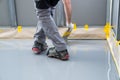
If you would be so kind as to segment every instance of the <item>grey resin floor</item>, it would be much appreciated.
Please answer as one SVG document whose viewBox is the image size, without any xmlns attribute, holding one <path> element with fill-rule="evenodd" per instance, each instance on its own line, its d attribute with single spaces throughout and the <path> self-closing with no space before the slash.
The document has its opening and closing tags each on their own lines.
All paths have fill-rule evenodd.
<svg viewBox="0 0 120 80">
<path fill-rule="evenodd" d="M 54 59 L 49 58 L 45 55 L 47 54 L 38 55 L 34 55 L 31 50 L 32 44 L 33 44 L 33 40 L 0 40 L 0 80 L 118 80 L 118 77 L 115 65 L 110 54 L 110 52 L 107 45 L 107 42 L 103 40 L 72 40 L 68 41 L 68 47 L 70 55 L 70 60 L 68 61 L 62 61 Z M 47 42 L 49 46 L 52 46 L 51 42 L 48 40 Z"/>
</svg>

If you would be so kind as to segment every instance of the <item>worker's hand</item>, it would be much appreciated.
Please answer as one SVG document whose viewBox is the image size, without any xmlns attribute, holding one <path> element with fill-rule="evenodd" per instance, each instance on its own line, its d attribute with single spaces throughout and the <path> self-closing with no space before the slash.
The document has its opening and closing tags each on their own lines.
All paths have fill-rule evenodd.
<svg viewBox="0 0 120 80">
<path fill-rule="evenodd" d="M 63 38 L 66 39 L 71 33 L 73 29 L 74 25 L 75 24 L 69 23 L 71 24 L 66 24 L 67 29 L 68 28 L 63 35 Z"/>
<path fill-rule="evenodd" d="M 73 29 L 74 25 L 73 23 L 68 24 L 67 22 L 66 25 L 69 29 L 70 28 Z"/>
<path fill-rule="evenodd" d="M 72 31 L 74 27 L 74 24 L 72 23 L 68 24 L 66 24 L 66 25 L 68 29 L 68 31 Z"/>
</svg>

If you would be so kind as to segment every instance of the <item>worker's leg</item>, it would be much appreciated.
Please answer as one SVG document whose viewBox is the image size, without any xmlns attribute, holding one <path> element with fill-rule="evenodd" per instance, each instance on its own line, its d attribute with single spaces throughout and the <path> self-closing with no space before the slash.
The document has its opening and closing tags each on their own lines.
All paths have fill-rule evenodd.
<svg viewBox="0 0 120 80">
<path fill-rule="evenodd" d="M 46 39 L 46 36 L 41 26 L 42 26 L 38 20 L 36 32 L 34 36 L 35 40 L 36 41 L 40 43 L 45 43 Z M 51 8 L 50 13 L 51 11 L 51 16 L 53 17 L 55 9 L 55 7 Z"/>
<path fill-rule="evenodd" d="M 51 15 L 51 8 L 47 8 L 49 9 L 36 9 L 37 17 L 39 21 L 39 23 L 41 27 L 42 28 L 38 30 L 44 29 L 43 30 L 44 34 L 50 39 L 52 40 L 53 44 L 55 47 L 56 48 L 50 48 L 49 51 L 50 53 L 51 51 L 50 55 L 48 54 L 49 57 L 55 57 L 56 59 L 56 57 L 63 60 L 67 60 L 69 57 L 67 50 L 66 44 L 64 40 L 60 35 L 58 31 L 58 29 L 54 21 L 52 16 Z M 42 38 L 40 37 L 41 39 L 38 40 L 42 40 Z"/>
<path fill-rule="evenodd" d="M 46 36 L 43 29 L 42 28 L 41 22 L 39 20 L 38 22 L 36 32 L 34 36 L 35 42 L 34 40 L 34 44 L 32 48 L 32 49 L 35 54 L 39 54 L 43 51 L 47 49 L 47 45 L 45 41 L 46 41 Z M 38 8 L 46 9 L 50 8 L 48 6 L 44 1 L 45 0 L 34 0 L 34 4 L 37 15 L 38 13 Z M 40 17 L 38 16 L 37 16 L 38 18 Z"/>
<path fill-rule="evenodd" d="M 50 48 L 47 55 L 50 57 L 58 58 L 59 59 L 64 60 L 68 60 L 69 59 L 69 55 L 67 49 L 66 44 L 64 40 L 60 35 L 58 31 L 58 29 L 54 21 L 52 16 L 51 15 L 51 8 L 47 9 L 39 9 L 37 10 L 37 14 L 38 18 L 43 30 L 44 31 L 46 36 L 50 39 L 52 40 L 53 44 L 55 47 L 56 48 Z"/>
<path fill-rule="evenodd" d="M 44 30 L 45 33 L 48 38 L 52 40 L 53 44 L 55 47 L 57 51 L 61 51 L 67 49 L 66 44 L 62 37 L 60 35 L 58 31 L 58 29 L 51 15 L 51 8 L 47 9 L 39 9 L 37 10 L 37 14 L 38 18 L 43 30 Z"/>
<path fill-rule="evenodd" d="M 41 51 L 40 50 L 42 49 L 42 51 L 46 50 L 48 46 L 47 47 L 46 40 L 46 36 L 43 29 L 42 30 L 42 26 L 40 22 L 38 20 L 36 32 L 34 36 L 34 44 L 32 49 L 35 54 L 40 54 Z M 54 9 L 56 8 L 51 8 L 51 16 L 55 15 L 54 14 Z M 42 43 L 42 47 L 41 46 Z"/>
<path fill-rule="evenodd" d="M 39 54 L 43 51 L 47 49 L 48 46 L 47 45 L 45 41 L 46 41 L 46 37 L 44 32 L 39 22 L 38 21 L 36 32 L 34 36 L 34 44 L 32 49 L 35 54 Z"/>
<path fill-rule="evenodd" d="M 39 42 L 40 43 L 45 43 L 46 39 L 46 36 L 41 26 L 42 26 L 38 20 L 38 22 L 36 32 L 34 36 L 35 41 Z"/>
</svg>

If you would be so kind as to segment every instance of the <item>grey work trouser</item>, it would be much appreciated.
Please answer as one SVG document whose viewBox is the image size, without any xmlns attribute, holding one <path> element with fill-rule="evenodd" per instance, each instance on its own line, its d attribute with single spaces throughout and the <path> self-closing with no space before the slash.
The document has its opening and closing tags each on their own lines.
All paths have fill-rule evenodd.
<svg viewBox="0 0 120 80">
<path fill-rule="evenodd" d="M 48 8 L 50 9 L 36 9 L 37 16 L 38 20 L 37 28 L 36 32 L 34 36 L 35 37 L 35 41 L 37 41 L 44 44 L 46 40 L 46 36 L 50 39 L 51 39 L 53 44 L 55 47 L 57 51 L 61 51 L 67 49 L 66 44 L 64 40 L 60 35 L 58 31 L 58 29 L 52 16 L 51 15 L 52 8 Z"/>
</svg>

